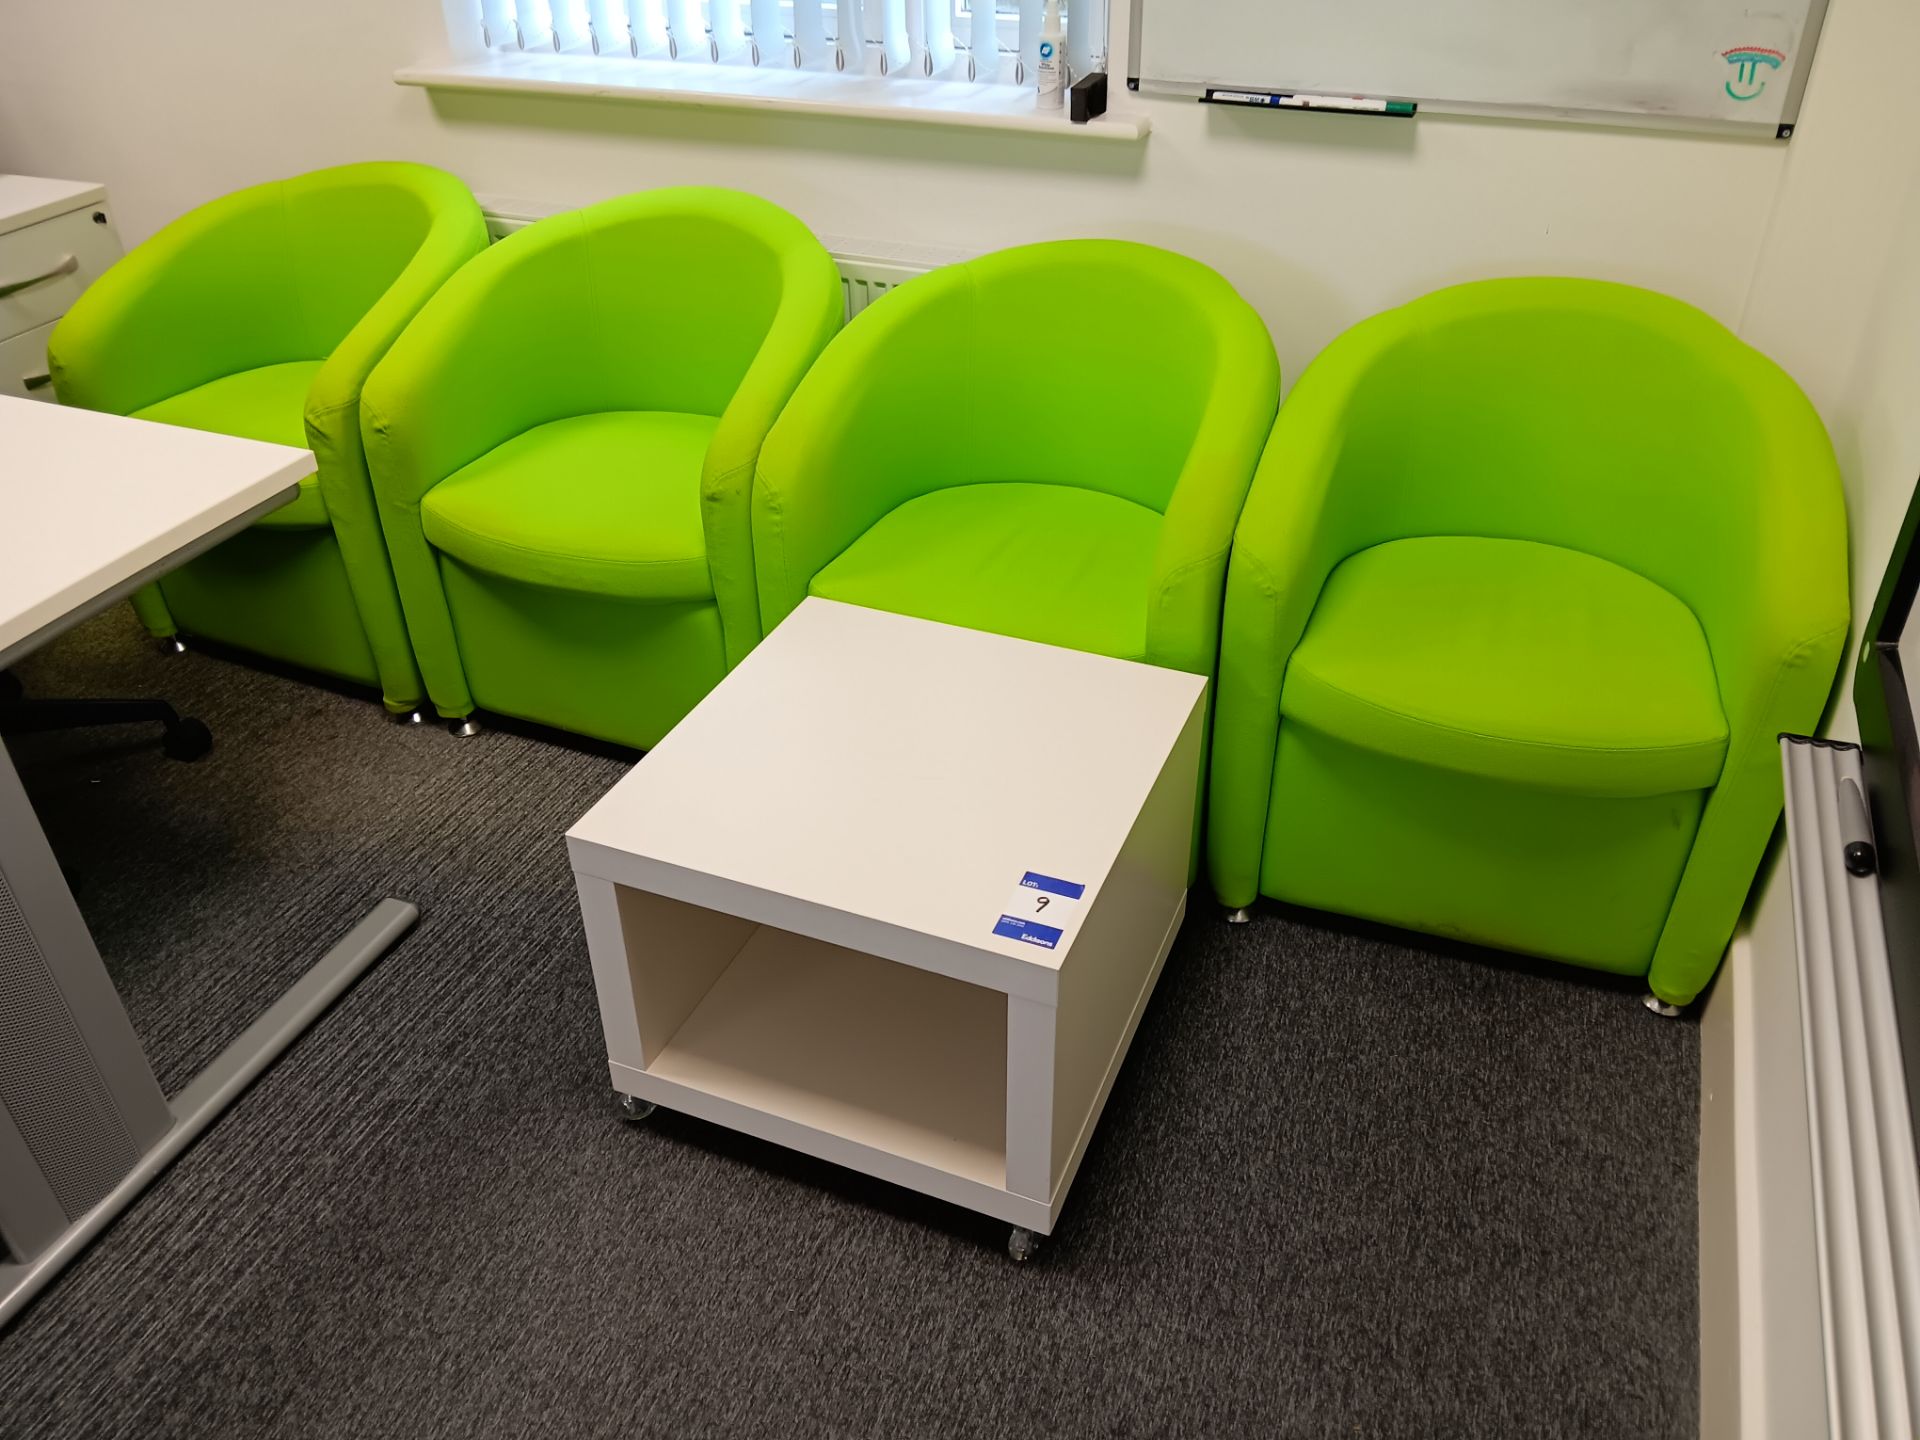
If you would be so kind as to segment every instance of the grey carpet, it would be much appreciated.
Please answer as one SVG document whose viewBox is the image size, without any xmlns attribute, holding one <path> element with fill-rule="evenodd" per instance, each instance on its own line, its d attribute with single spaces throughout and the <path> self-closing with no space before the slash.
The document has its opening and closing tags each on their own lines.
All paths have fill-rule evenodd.
<svg viewBox="0 0 1920 1440">
<path fill-rule="evenodd" d="M 369 904 L 386 893 L 416 900 L 424 921 L 0 1339 L 0 1437 L 951 1436 L 1684 1436 L 1696 1430 L 1697 1031 L 1650 1017 L 1627 989 L 1267 907 L 1245 928 L 1195 906 L 1046 1255 L 1024 1269 L 1005 1260 L 1003 1227 L 682 1118 L 630 1129 L 614 1116 L 562 830 L 624 770 L 621 760 L 497 730 L 473 741 L 387 725 L 366 701 L 201 655 L 159 660 L 119 612 L 86 625 L 22 668 L 39 693 L 166 693 L 214 726 L 219 748 L 201 765 L 172 764 L 133 731 L 18 740 L 14 751 L 165 1084 L 177 1088 Z"/>
</svg>

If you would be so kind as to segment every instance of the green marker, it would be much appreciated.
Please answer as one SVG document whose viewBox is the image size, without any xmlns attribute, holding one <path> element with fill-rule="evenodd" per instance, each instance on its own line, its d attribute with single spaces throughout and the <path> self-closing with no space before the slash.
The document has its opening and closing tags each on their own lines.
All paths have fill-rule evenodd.
<svg viewBox="0 0 1920 1440">
<path fill-rule="evenodd" d="M 1357 97 L 1314 95 L 1284 92 L 1265 92 L 1208 88 L 1204 98 L 1205 102 L 1243 105 L 1262 108 L 1275 108 L 1408 118 L 1417 114 L 1416 102 Z"/>
</svg>

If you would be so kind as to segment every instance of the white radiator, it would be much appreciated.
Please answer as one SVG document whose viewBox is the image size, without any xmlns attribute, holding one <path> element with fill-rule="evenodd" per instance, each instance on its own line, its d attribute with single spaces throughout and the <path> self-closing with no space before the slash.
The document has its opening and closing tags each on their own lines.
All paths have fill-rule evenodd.
<svg viewBox="0 0 1920 1440">
<path fill-rule="evenodd" d="M 1788 844 L 1797 941 L 1830 1429 L 1832 1440 L 1913 1440 L 1920 1417 L 1920 1183 L 1895 1016 L 1868 809 L 1858 747 L 1782 736 Z"/>
<path fill-rule="evenodd" d="M 924 270 L 893 262 L 843 254 L 836 252 L 834 258 L 839 268 L 846 300 L 845 318 L 849 321 L 884 293 Z"/>
<path fill-rule="evenodd" d="M 920 247 L 882 245 L 823 237 L 840 271 L 845 299 L 845 318 L 848 322 L 880 296 L 910 278 L 942 265 L 967 258 L 966 252 Z M 560 210 L 521 202 L 483 201 L 483 210 L 490 240 L 496 240 Z"/>
</svg>

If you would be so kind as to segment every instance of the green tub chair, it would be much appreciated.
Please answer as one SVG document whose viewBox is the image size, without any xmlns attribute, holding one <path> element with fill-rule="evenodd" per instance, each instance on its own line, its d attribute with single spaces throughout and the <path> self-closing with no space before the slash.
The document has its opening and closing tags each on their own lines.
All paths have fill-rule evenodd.
<svg viewBox="0 0 1920 1440">
<path fill-rule="evenodd" d="M 1211 782 L 1208 867 L 1219 898 L 1236 908 L 1266 896 L 1646 979 L 1652 1006 L 1670 1011 L 1693 1000 L 1716 971 L 1783 803 L 1776 734 L 1815 729 L 1835 678 L 1849 617 L 1841 482 L 1823 425 L 1789 377 L 1708 317 L 1675 300 L 1625 286 L 1569 279 L 1514 279 L 1452 287 L 1363 323 L 1340 338 L 1305 372 L 1278 419 L 1237 532 L 1226 598 Z"/>
<path fill-rule="evenodd" d="M 448 283 L 378 367 L 365 389 L 361 422 L 401 598 L 429 696 L 459 734 L 472 733 L 476 708 L 642 749 L 654 745 L 759 640 L 747 492 L 767 429 L 842 320 L 845 298 L 834 261 L 800 221 L 765 200 L 732 191 L 693 187 L 639 193 L 544 220 L 504 239 Z"/>
<path fill-rule="evenodd" d="M 769 438 L 754 485 L 752 524 L 762 618 L 770 630 L 808 594 L 1211 676 L 1230 538 L 1278 402 L 1278 362 L 1262 320 L 1217 273 L 1192 260 L 1141 244 L 1087 239 L 1014 248 L 918 277 L 862 312 L 821 356 Z"/>
<path fill-rule="evenodd" d="M 368 479 L 359 428 L 360 394 L 368 374 L 428 298 L 487 242 L 482 213 L 463 183 L 449 174 L 413 163 L 371 163 L 338 167 L 242 190 L 188 213 L 133 250 L 87 291 L 56 327 L 50 341 L 50 368 L 62 403 L 312 449 L 318 466 L 295 500 L 135 595 L 135 609 L 153 635 L 173 641 L 180 630 L 381 690 L 389 711 L 410 717 L 424 699 Z"/>
</svg>

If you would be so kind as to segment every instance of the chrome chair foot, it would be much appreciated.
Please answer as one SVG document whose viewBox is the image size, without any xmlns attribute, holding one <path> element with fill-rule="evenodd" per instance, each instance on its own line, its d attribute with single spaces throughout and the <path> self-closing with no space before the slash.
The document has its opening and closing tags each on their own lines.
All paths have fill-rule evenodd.
<svg viewBox="0 0 1920 1440">
<path fill-rule="evenodd" d="M 156 638 L 155 648 L 160 655 L 170 657 L 185 653 L 187 648 L 183 640 L 178 635 Z"/>
<path fill-rule="evenodd" d="M 481 726 L 471 715 L 454 719 L 448 722 L 449 733 L 456 737 L 465 738 L 476 736 L 481 732 Z"/>
<path fill-rule="evenodd" d="M 416 726 L 424 724 L 426 718 L 422 709 L 416 708 L 399 712 L 389 712 L 389 716 L 392 723 L 405 726 Z"/>
<path fill-rule="evenodd" d="M 1236 925 L 1249 923 L 1251 919 L 1250 909 L 1244 907 L 1228 910 L 1226 917 L 1227 923 Z"/>
<path fill-rule="evenodd" d="M 1683 1014 L 1684 1007 L 1670 1004 L 1662 1000 L 1649 990 L 1642 998 L 1643 1005 L 1652 1013 L 1667 1018 L 1676 1018 Z"/>
</svg>

